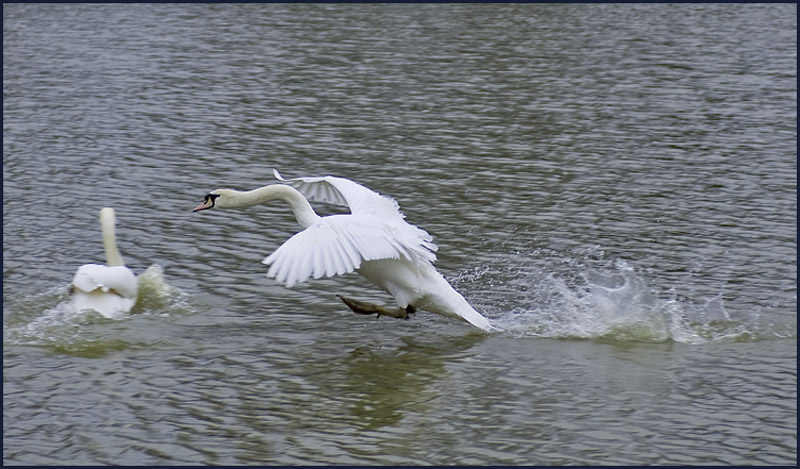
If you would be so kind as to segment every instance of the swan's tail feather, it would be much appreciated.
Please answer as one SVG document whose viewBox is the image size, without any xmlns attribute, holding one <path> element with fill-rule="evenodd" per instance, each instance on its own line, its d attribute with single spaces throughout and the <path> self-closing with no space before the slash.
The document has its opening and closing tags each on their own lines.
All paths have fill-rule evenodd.
<svg viewBox="0 0 800 469">
<path fill-rule="evenodd" d="M 500 331 L 500 329 L 492 325 L 487 318 L 482 315 L 473 308 L 464 300 L 466 304 L 466 307 L 459 308 L 456 312 L 461 318 L 473 325 L 485 331 Z"/>
<path fill-rule="evenodd" d="M 447 316 L 463 320 L 485 331 L 499 331 L 500 329 L 492 325 L 487 318 L 474 309 L 466 299 L 448 283 L 442 275 L 435 271 L 435 275 L 427 277 L 431 282 L 433 289 L 424 306 L 420 305 L 420 309 L 427 309 L 433 312 Z"/>
</svg>

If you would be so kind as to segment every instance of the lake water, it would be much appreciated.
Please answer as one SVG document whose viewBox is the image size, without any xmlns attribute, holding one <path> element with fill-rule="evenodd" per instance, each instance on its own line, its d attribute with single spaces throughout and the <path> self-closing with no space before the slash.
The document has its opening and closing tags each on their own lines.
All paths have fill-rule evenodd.
<svg viewBox="0 0 800 469">
<path fill-rule="evenodd" d="M 8 4 L 3 6 L 3 460 L 5 464 L 280 465 L 328 464 L 460 465 L 794 465 L 797 461 L 797 10 L 795 4 L 490 4 L 82 4 Z M 261 260 L 299 229 L 286 206 L 275 204 L 245 210 L 190 212 L 212 188 L 245 190 L 273 183 L 272 167 L 287 176 L 344 176 L 397 199 L 409 221 L 432 234 L 440 248 L 436 266 L 471 303 L 505 331 L 490 333 L 421 310 L 409 321 L 354 315 L 335 295 L 389 304 L 392 299 L 355 274 L 306 282 L 289 290 L 267 277 Z M 118 247 L 140 282 L 139 302 L 131 313 L 115 320 L 67 309 L 68 285 L 78 265 L 104 261 L 97 212 L 104 205 L 116 208 Z M 314 204 L 325 215 L 337 207 Z"/>
</svg>

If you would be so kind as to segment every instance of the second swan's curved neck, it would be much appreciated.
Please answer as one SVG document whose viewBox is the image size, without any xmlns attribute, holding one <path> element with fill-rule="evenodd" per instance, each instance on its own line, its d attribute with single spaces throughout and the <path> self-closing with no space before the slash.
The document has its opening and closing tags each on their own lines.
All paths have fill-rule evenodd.
<svg viewBox="0 0 800 469">
<path fill-rule="evenodd" d="M 225 202 L 222 198 L 218 199 L 218 204 L 222 208 L 242 208 L 267 203 L 274 200 L 281 200 L 288 204 L 295 216 L 300 226 L 304 229 L 320 219 L 307 200 L 300 192 L 289 186 L 281 184 L 273 184 L 245 192 L 231 191 L 232 195 Z"/>
<path fill-rule="evenodd" d="M 100 210 L 100 220 L 102 237 L 106 258 L 106 265 L 110 267 L 119 266 L 125 266 L 124 261 L 116 245 L 115 232 L 115 213 L 113 209 L 109 208 L 104 208 Z"/>
</svg>

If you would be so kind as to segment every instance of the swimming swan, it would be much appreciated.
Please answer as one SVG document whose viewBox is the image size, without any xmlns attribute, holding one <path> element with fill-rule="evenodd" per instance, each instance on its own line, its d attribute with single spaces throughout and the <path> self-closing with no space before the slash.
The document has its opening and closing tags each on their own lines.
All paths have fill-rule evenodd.
<svg viewBox="0 0 800 469">
<path fill-rule="evenodd" d="M 270 266 L 267 275 L 291 287 L 312 277 L 316 279 L 355 271 L 393 296 L 401 309 L 391 309 L 338 296 L 354 312 L 365 314 L 375 313 L 403 318 L 418 308 L 445 316 L 464 320 L 483 330 L 495 330 L 486 318 L 476 311 L 442 276 L 433 266 L 437 247 L 427 232 L 406 222 L 396 202 L 350 180 L 331 176 L 285 179 L 273 168 L 273 175 L 284 184 L 274 184 L 243 192 L 227 189 L 217 189 L 210 192 L 193 212 L 214 208 L 243 208 L 278 200 L 288 204 L 302 229 L 261 262 Z M 347 206 L 352 213 L 320 217 L 313 209 L 307 199 Z"/>
<path fill-rule="evenodd" d="M 99 211 L 102 236 L 107 265 L 87 264 L 80 267 L 77 271 L 72 281 L 71 288 L 73 305 L 77 311 L 88 309 L 96 310 L 105 317 L 110 318 L 129 311 L 136 302 L 138 291 L 137 279 L 133 272 L 125 266 L 123 259 L 116 246 L 115 233 L 115 211 L 111 208 L 104 208 Z"/>
</svg>

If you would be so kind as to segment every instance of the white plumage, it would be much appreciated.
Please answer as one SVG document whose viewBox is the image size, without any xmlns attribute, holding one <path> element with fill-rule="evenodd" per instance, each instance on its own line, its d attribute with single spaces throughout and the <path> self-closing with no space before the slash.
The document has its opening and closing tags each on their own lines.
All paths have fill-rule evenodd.
<svg viewBox="0 0 800 469">
<path fill-rule="evenodd" d="M 124 265 L 124 261 L 117 248 L 115 236 L 115 211 L 111 208 L 102 208 L 100 212 L 101 229 L 107 265 L 93 264 L 87 264 L 79 267 L 71 283 L 72 296 L 71 301 L 75 310 L 92 309 L 109 318 L 128 312 L 136 303 L 138 292 L 138 284 L 135 274 Z"/>
<path fill-rule="evenodd" d="M 466 321 L 484 330 L 494 329 L 434 268 L 436 246 L 427 232 L 406 222 L 396 202 L 350 180 L 331 176 L 285 179 L 274 169 L 275 178 L 286 184 L 275 184 L 244 192 L 222 189 L 213 190 L 194 211 L 212 208 L 242 208 L 277 200 L 288 203 L 303 230 L 294 235 L 262 261 L 270 266 L 267 275 L 290 287 L 311 277 L 317 279 L 355 271 L 391 294 L 401 309 L 410 306 Z M 351 213 L 319 217 L 309 205 L 308 199 L 350 207 Z"/>
</svg>

